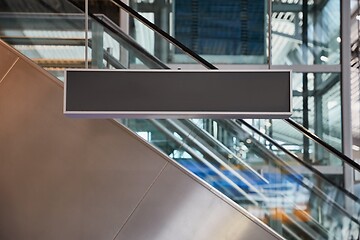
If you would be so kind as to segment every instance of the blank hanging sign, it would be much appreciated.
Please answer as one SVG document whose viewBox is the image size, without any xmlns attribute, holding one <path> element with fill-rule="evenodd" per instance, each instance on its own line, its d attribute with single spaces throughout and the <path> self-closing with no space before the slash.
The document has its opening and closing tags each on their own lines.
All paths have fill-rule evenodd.
<svg viewBox="0 0 360 240">
<path fill-rule="evenodd" d="M 65 75 L 64 102 L 64 114 L 71 117 L 96 118 L 212 118 L 288 118 L 292 113 L 291 72 L 278 70 L 250 71 L 205 70 L 199 71 L 171 70 L 90 70 L 66 70 Z"/>
</svg>

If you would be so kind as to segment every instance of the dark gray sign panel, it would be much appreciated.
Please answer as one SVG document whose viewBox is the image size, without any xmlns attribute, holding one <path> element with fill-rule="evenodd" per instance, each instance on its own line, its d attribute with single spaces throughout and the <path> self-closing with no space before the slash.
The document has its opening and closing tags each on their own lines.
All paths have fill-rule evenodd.
<svg viewBox="0 0 360 240">
<path fill-rule="evenodd" d="M 65 74 L 64 109 L 66 115 L 76 117 L 85 117 L 106 118 L 111 117 L 130 118 L 163 118 L 174 117 L 179 118 L 202 117 L 225 118 L 288 118 L 291 114 L 292 109 L 291 98 L 291 71 L 232 71 L 210 70 L 205 71 L 165 70 L 93 70 L 67 70 Z"/>
</svg>

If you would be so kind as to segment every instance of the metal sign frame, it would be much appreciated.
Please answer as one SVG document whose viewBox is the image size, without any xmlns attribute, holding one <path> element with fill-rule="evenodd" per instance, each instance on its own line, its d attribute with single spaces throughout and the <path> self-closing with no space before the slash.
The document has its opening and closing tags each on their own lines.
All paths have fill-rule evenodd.
<svg viewBox="0 0 360 240">
<path fill-rule="evenodd" d="M 291 70 L 262 70 L 256 71 L 210 70 L 146 70 L 70 69 L 65 71 L 64 90 L 64 114 L 71 117 L 90 118 L 289 118 L 292 113 L 292 101 Z"/>
</svg>

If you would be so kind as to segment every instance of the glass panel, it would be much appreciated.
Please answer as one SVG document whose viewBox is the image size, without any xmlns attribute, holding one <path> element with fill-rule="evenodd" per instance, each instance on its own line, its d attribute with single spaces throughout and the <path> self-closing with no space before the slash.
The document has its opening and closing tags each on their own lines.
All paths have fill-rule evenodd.
<svg viewBox="0 0 360 240">
<path fill-rule="evenodd" d="M 102 25 L 96 21 L 90 18 L 91 33 L 89 33 L 90 41 L 90 50 L 89 48 L 90 64 L 90 68 L 125 69 L 129 69 L 134 68 L 138 69 L 159 68 L 163 68 L 163 64 L 159 62 L 157 63 L 155 58 L 150 54 L 146 54 L 144 49 L 131 39 L 116 26 L 114 27 L 119 31 L 115 33 L 108 29 L 106 26 L 113 24 L 107 17 L 101 17 L 101 21 L 106 25 Z"/>
<path fill-rule="evenodd" d="M 340 73 L 293 73 L 293 114 L 291 118 L 309 130 L 329 144 L 341 151 L 342 147 L 342 137 L 341 102 L 340 79 Z M 324 154 L 322 148 L 313 141 L 310 140 L 294 128 L 281 120 L 263 120 L 252 120 L 250 121 L 253 126 L 282 144 L 283 146 L 297 154 L 301 154 L 303 160 L 315 165 L 340 165 L 341 161 L 332 155 Z"/>
<path fill-rule="evenodd" d="M 300 157 L 305 161 L 313 165 L 336 166 L 341 166 L 343 162 L 339 158 L 327 151 L 326 151 L 324 147 L 310 139 L 305 136 L 299 131 L 298 131 L 293 127 L 280 120 L 272 120 L 271 130 L 273 138 L 278 142 L 282 144 L 285 148 L 294 153 Z M 330 145 L 334 146 L 341 145 L 340 139 L 332 139 Z M 331 143 L 336 143 L 332 145 Z"/>
<path fill-rule="evenodd" d="M 342 124 L 341 115 L 341 102 L 340 73 L 293 73 L 292 77 L 293 83 L 293 114 L 291 118 L 299 123 L 306 128 L 313 132 L 322 139 L 334 147 L 341 151 L 342 147 L 342 132 L 341 128 Z M 258 126 L 270 133 L 276 140 L 287 143 L 293 146 L 298 145 L 311 149 L 311 147 L 307 141 L 301 134 L 291 127 L 278 120 L 270 120 L 271 127 L 265 126 L 269 123 L 264 120 L 257 122 Z"/>
<path fill-rule="evenodd" d="M 179 143 L 175 137 L 169 136 L 164 132 L 159 130 L 156 124 L 155 125 L 156 121 L 147 120 L 143 119 L 118 119 L 118 121 L 122 123 L 128 127 L 140 136 L 145 140 L 149 142 L 153 145 L 160 149 L 165 153 L 169 155 L 176 153 L 176 154 L 185 156 L 188 155 Z"/>
<path fill-rule="evenodd" d="M 340 0 L 330 0 L 320 1 L 306 0 L 302 1 L 298 0 L 285 1 L 281 0 L 273 0 L 272 12 L 272 64 L 283 65 L 308 64 L 340 64 Z"/>
<path fill-rule="evenodd" d="M 89 1 L 89 11 L 102 19 L 106 19 L 107 24 L 116 26 L 118 29 L 120 24 L 119 19 L 124 19 L 120 14 L 126 14 L 128 18 L 125 23 L 126 27 L 122 28 L 123 33 L 130 35 L 135 42 L 148 53 L 164 63 L 165 64 L 174 63 L 173 58 L 174 52 L 181 53 L 185 64 L 177 63 L 168 67 L 176 69 L 184 69 L 188 68 L 193 69 L 195 63 L 197 68 L 204 68 L 191 57 L 186 54 L 179 48 L 165 39 L 146 25 L 135 18 L 124 13 L 119 6 L 110 1 L 104 5 L 111 7 L 112 10 L 107 10 L 100 2 L 94 1 Z M 143 58 L 139 58 L 139 54 L 135 51 L 132 57 L 130 53 L 128 61 L 123 59 L 123 65 L 128 65 L 132 68 L 143 68 L 143 64 L 150 68 L 160 68 L 159 66 L 149 66 L 149 64 L 145 63 Z M 152 23 L 157 23 L 155 15 L 153 11 L 154 7 L 150 3 L 146 5 L 146 12 L 140 12 L 140 14 Z M 106 48 L 104 50 L 113 52 L 110 54 L 117 54 L 112 50 L 114 46 L 110 46 L 110 49 Z M 78 0 L 81 7 L 85 1 L 82 0 Z M 129 53 L 121 53 L 124 56 Z M 98 31 L 93 28 L 94 33 Z M 111 31 L 106 32 L 111 35 Z M 98 63 L 99 61 L 93 59 Z M 118 51 L 114 49 L 116 53 Z M 137 9 L 136 6 L 133 8 Z M 136 59 L 134 56 L 135 53 Z M 191 66 L 187 65 L 191 64 Z"/>
<path fill-rule="evenodd" d="M 169 42 L 160 35 L 136 19 L 131 17 L 130 18 L 130 30 L 130 34 L 134 39 L 137 42 L 146 49 L 149 53 L 153 55 L 172 68 L 177 69 L 193 69 L 194 63 L 196 66 L 196 68 L 206 68 L 198 63 L 198 62 L 188 55 L 181 49 L 177 47 L 173 44 Z M 177 62 L 173 60 L 174 52 L 178 52 L 182 54 L 184 62 Z M 149 21 L 154 22 L 153 15 L 154 14 L 149 13 L 143 14 Z"/>
</svg>

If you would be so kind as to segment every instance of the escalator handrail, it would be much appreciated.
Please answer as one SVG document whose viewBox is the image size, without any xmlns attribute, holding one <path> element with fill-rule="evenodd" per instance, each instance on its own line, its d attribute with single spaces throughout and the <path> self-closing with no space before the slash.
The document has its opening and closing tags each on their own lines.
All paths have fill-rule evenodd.
<svg viewBox="0 0 360 240">
<path fill-rule="evenodd" d="M 316 135 L 304 127 L 293 120 L 291 119 L 285 119 L 284 121 L 286 122 L 301 132 L 309 138 L 315 142 L 319 144 L 324 147 L 332 153 L 343 160 L 348 164 L 352 166 L 355 169 L 360 172 L 360 164 L 359 164 L 329 144 L 324 141 Z"/>
<path fill-rule="evenodd" d="M 147 26 L 167 40 L 182 50 L 192 58 L 204 66 L 209 69 L 218 70 L 218 68 L 206 60 L 176 39 L 151 22 L 141 15 L 136 11 L 126 4 L 124 3 L 120 0 L 109 0 L 127 12 L 142 23 Z"/>
<path fill-rule="evenodd" d="M 132 48 L 130 49 L 140 55 L 138 57 L 146 66 L 146 62 L 151 62 L 152 65 L 153 63 L 153 68 L 162 69 L 168 69 L 170 68 L 157 58 L 148 52 L 139 44 L 126 34 L 116 25 L 109 19 L 104 15 L 102 14 L 94 14 L 90 12 L 89 11 L 88 15 L 99 24 L 103 26 L 117 36 L 119 36 L 127 45 L 131 47 Z M 82 6 L 79 4 L 71 0 L 67 0 L 67 1 L 78 9 L 82 11 L 83 11 Z M 145 61 L 145 60 L 149 60 L 150 61 Z"/>
<path fill-rule="evenodd" d="M 218 68 L 212 64 L 184 45 L 176 39 L 160 28 L 146 19 L 133 9 L 126 4 L 118 0 L 110 0 L 120 7 L 122 8 L 134 17 L 146 25 L 166 39 L 171 42 L 176 46 L 182 49 L 186 53 L 196 60 L 201 64 L 209 69 L 218 70 Z M 360 171 L 360 164 L 358 164 L 350 158 L 333 147 L 322 140 L 314 134 L 309 132 L 308 130 L 303 127 L 298 127 L 297 125 L 296 129 L 297 129 L 304 134 L 318 143 L 329 151 L 335 154 L 344 161 L 355 168 L 356 170 Z M 287 119 L 285 121 L 294 126 L 293 123 L 295 121 Z M 265 134 L 261 133 L 262 137 Z M 241 118 L 240 121 L 244 122 Z"/>
<path fill-rule="evenodd" d="M 222 149 L 228 154 L 230 154 L 241 163 L 242 166 L 244 166 L 258 178 L 264 183 L 268 184 L 270 182 L 266 179 L 249 165 L 249 164 L 244 161 L 235 154 L 227 147 L 221 142 L 213 137 L 212 135 L 207 132 L 203 129 L 199 127 L 189 119 L 181 119 L 177 120 L 179 121 L 188 128 L 191 129 L 190 131 L 197 135 L 198 136 L 202 139 L 206 138 L 206 140 L 210 141 L 221 148 Z M 214 152 L 215 151 L 217 151 L 212 147 L 209 145 L 208 148 L 212 148 Z M 199 131 L 197 132 L 195 133 L 195 131 Z"/>
<path fill-rule="evenodd" d="M 337 184 L 325 176 L 325 175 L 315 168 L 310 164 L 305 162 L 296 155 L 288 150 L 273 139 L 270 137 L 262 133 L 262 132 L 255 128 L 250 124 L 242 120 L 236 120 L 238 121 L 268 141 L 282 151 L 307 168 L 311 171 L 315 173 L 331 184 L 337 187 L 342 191 L 347 194 L 348 197 L 357 202 L 360 203 L 360 198 L 359 198 L 349 191 L 343 187 Z"/>
<path fill-rule="evenodd" d="M 177 120 L 164 119 L 164 121 L 171 125 L 176 131 L 179 134 L 183 136 L 188 140 L 194 145 L 198 146 L 198 150 L 201 149 L 203 153 L 204 153 L 209 156 L 232 174 L 246 185 L 253 191 L 257 193 L 258 195 L 264 199 L 268 198 L 267 197 L 246 179 L 241 176 L 241 175 L 228 165 L 225 163 L 224 159 L 220 157 L 215 154 L 209 149 L 197 140 L 196 137 L 191 134 L 192 132 L 184 126 L 180 126 L 178 122 L 175 121 Z M 187 135 L 185 134 L 190 133 Z"/>
<path fill-rule="evenodd" d="M 104 26 L 113 33 L 117 36 L 120 36 L 120 39 L 130 46 L 133 51 L 142 56 L 137 58 L 144 62 L 144 58 L 150 60 L 151 64 L 153 64 L 153 68 L 165 69 L 169 69 L 169 67 L 156 57 L 148 52 L 148 51 L 139 44 L 128 35 L 125 33 L 115 24 L 108 18 L 105 15 L 101 14 L 89 14 L 90 16 L 100 24 Z"/>
</svg>

